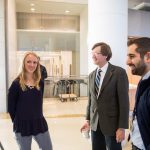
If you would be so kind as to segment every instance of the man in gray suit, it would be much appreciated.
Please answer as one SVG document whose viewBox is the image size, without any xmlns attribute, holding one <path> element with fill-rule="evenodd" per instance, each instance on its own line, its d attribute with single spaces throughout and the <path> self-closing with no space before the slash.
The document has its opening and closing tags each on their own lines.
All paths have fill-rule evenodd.
<svg viewBox="0 0 150 150">
<path fill-rule="evenodd" d="M 91 73 L 90 72 L 89 79 L 89 96 L 87 109 L 86 116 L 86 121 L 84 125 L 82 126 L 81 131 L 85 130 L 86 129 L 91 129 L 92 146 L 92 150 L 106 150 L 106 146 L 108 150 L 121 150 L 121 141 L 124 140 L 125 136 L 125 131 L 128 127 L 129 105 L 128 89 L 129 87 L 128 78 L 126 72 L 123 68 L 116 66 L 113 65 L 108 62 L 110 59 L 112 55 L 111 49 L 109 45 L 105 43 L 101 42 L 102 43 L 97 43 L 93 46 L 92 51 L 92 57 L 95 65 L 96 63 L 97 67 L 98 68 Z M 96 80 L 100 80 L 100 82 L 98 86 L 98 91 L 96 88 L 97 85 Z M 98 79 L 98 73 L 100 69 L 100 74 Z"/>
</svg>

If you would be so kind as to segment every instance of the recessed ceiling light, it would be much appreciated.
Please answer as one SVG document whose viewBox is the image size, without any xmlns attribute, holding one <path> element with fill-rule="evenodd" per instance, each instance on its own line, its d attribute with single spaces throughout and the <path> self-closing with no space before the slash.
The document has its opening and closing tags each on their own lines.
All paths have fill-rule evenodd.
<svg viewBox="0 0 150 150">
<path fill-rule="evenodd" d="M 31 3 L 30 6 L 35 6 L 35 4 L 33 3 Z"/>
<path fill-rule="evenodd" d="M 33 12 L 35 11 L 35 8 L 33 8 L 29 9 Z"/>
<path fill-rule="evenodd" d="M 71 11 L 67 10 L 66 9 L 65 13 L 69 13 Z"/>
</svg>

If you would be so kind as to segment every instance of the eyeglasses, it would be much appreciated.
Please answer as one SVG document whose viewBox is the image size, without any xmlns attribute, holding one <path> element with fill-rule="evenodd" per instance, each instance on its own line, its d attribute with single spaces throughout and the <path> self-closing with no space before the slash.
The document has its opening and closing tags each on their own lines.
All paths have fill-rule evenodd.
<svg viewBox="0 0 150 150">
<path fill-rule="evenodd" d="M 94 55 L 98 55 L 103 53 L 97 52 L 93 52 L 90 54 Z"/>
</svg>

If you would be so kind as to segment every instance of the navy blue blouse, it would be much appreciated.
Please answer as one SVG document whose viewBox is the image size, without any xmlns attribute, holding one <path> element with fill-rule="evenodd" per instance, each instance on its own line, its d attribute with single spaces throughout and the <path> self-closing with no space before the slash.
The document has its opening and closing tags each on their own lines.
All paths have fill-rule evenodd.
<svg viewBox="0 0 150 150">
<path fill-rule="evenodd" d="M 38 135 L 37 134 L 46 132 L 48 130 L 48 126 L 46 121 L 43 115 L 43 100 L 44 82 L 42 81 L 40 81 L 40 90 L 37 90 L 35 87 L 31 88 L 27 86 L 27 90 L 23 91 L 20 86 L 19 81 L 18 79 L 17 79 L 13 81 L 9 89 L 8 96 L 8 111 L 12 120 L 13 124 L 13 128 L 14 132 L 21 133 L 22 136 Z"/>
</svg>

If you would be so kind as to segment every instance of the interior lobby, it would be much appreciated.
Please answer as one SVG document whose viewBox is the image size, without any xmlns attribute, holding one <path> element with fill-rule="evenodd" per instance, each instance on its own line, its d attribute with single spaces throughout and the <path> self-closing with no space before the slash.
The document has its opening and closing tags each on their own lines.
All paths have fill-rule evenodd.
<svg viewBox="0 0 150 150">
<path fill-rule="evenodd" d="M 12 82 L 20 72 L 24 55 L 28 51 L 34 51 L 40 58 L 40 63 L 45 66 L 48 74 L 48 76 L 45 80 L 44 99 L 43 107 L 44 115 L 47 121 L 53 145 L 54 150 L 91 150 L 91 140 L 84 137 L 80 131 L 80 129 L 84 122 L 88 97 L 88 74 L 96 68 L 91 57 L 91 47 L 97 42 L 106 42 L 111 46 L 112 52 L 112 58 L 110 61 L 112 64 L 117 65 L 126 69 L 129 81 L 130 116 L 134 108 L 136 88 L 140 78 L 139 76 L 132 75 L 126 64 L 127 46 L 127 39 L 145 36 L 150 37 L 149 27 L 150 25 L 150 0 L 84 0 L 0 0 L 0 31 L 1 35 L 0 40 L 0 56 L 1 54 L 0 64 L 0 142 L 4 150 L 18 150 L 18 148 L 13 131 L 13 125 L 7 111 L 7 98 L 8 90 Z M 130 129 L 126 129 L 126 138 L 122 143 L 123 150 L 131 150 L 131 143 L 126 141 Z M 33 139 L 32 148 L 34 150 L 38 150 L 39 149 L 35 141 Z"/>
</svg>

